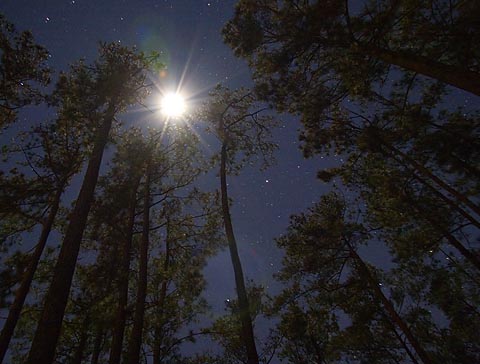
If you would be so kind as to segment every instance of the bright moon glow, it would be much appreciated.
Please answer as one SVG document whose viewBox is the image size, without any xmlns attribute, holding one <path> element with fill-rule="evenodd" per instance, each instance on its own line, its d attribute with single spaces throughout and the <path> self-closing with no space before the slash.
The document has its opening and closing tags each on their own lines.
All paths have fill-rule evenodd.
<svg viewBox="0 0 480 364">
<path fill-rule="evenodd" d="M 161 107 L 161 112 L 168 117 L 172 117 L 172 118 L 181 116 L 185 111 L 186 107 L 185 105 L 185 101 L 183 97 L 177 93 L 170 93 L 165 95 L 162 99 L 160 107 Z"/>
</svg>

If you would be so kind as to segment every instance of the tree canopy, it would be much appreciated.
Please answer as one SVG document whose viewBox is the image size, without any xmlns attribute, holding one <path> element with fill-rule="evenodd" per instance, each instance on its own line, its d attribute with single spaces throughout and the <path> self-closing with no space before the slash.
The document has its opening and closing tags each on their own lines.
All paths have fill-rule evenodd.
<svg viewBox="0 0 480 364">
<path fill-rule="evenodd" d="M 1 132 L 0 187 L 0 308 L 1 312 L 0 363 L 137 364 L 141 363 L 316 364 L 451 364 L 480 362 L 480 246 L 480 121 L 478 105 L 466 107 L 451 95 L 480 95 L 479 1 L 445 0 L 308 1 L 240 0 L 223 30 L 224 39 L 236 55 L 247 60 L 253 76 L 254 88 L 216 86 L 186 115 L 148 127 L 148 119 L 159 117 L 145 107 L 145 100 L 156 90 L 159 52 L 149 54 L 115 43 L 100 43 L 97 59 L 75 61 L 68 70 L 57 73 L 47 67 L 48 51 L 36 43 L 28 31 L 20 32 L 0 14 L 0 124 Z M 244 241 L 235 183 L 252 168 L 264 170 L 282 158 L 283 139 L 277 134 L 281 114 L 301 120 L 300 145 L 304 157 L 318 160 L 318 182 L 329 190 L 311 201 L 304 211 L 294 211 L 282 235 L 267 244 L 283 260 L 271 282 L 245 271 Z M 209 306 L 210 283 L 203 270 L 222 249 L 228 249 L 234 276 L 229 284 L 237 298 L 224 300 L 224 314 Z M 27 107 L 44 107 L 50 117 L 21 116 Z M 295 196 L 304 193 L 300 184 L 285 192 Z M 253 202 L 258 196 L 243 196 L 244 201 Z"/>
</svg>

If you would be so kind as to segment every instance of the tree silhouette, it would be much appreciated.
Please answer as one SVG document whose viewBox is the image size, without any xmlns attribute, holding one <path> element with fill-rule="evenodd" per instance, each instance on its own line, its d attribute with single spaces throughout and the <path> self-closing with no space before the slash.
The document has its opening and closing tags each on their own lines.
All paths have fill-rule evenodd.
<svg viewBox="0 0 480 364">
<path fill-rule="evenodd" d="M 245 280 L 234 233 L 230 210 L 227 183 L 227 174 L 238 173 L 244 164 L 251 158 L 257 156 L 264 157 L 267 163 L 275 145 L 268 140 L 271 129 L 274 125 L 272 118 L 259 115 L 264 110 L 257 105 L 254 95 L 248 90 L 241 90 L 232 91 L 219 86 L 210 94 L 211 100 L 205 104 L 196 117 L 209 123 L 209 131 L 217 137 L 220 143 L 219 164 L 219 171 L 222 207 L 225 231 L 235 276 L 235 282 L 238 298 L 238 314 L 242 329 L 241 336 L 246 351 L 248 364 L 258 364 L 258 355 L 254 336 L 252 320 L 245 284 Z"/>
<path fill-rule="evenodd" d="M 148 61 L 142 55 L 138 55 L 125 48 L 113 44 L 102 46 L 100 60 L 91 67 L 80 64 L 74 67 L 71 77 L 63 79 L 71 88 L 71 92 L 79 92 L 76 99 L 78 103 L 77 116 L 81 121 L 88 121 L 92 127 L 96 129 L 96 133 L 92 152 L 79 194 L 67 228 L 51 284 L 45 300 L 45 304 L 41 319 L 38 325 L 27 362 L 32 363 L 42 362 L 51 363 L 54 357 L 56 344 L 59 336 L 65 309 L 81 242 L 97 181 L 104 149 L 107 143 L 111 127 L 116 115 L 130 105 L 137 102 L 145 86 L 145 71 L 148 66 Z"/>
<path fill-rule="evenodd" d="M 40 45 L 36 44 L 30 31 L 25 31 L 18 33 L 13 25 L 1 14 L 0 15 L 0 128 L 2 128 L 15 121 L 17 112 L 20 108 L 33 103 L 37 104 L 44 101 L 44 96 L 39 89 L 50 82 L 50 71 L 46 65 L 46 61 L 48 57 L 48 51 Z"/>
</svg>

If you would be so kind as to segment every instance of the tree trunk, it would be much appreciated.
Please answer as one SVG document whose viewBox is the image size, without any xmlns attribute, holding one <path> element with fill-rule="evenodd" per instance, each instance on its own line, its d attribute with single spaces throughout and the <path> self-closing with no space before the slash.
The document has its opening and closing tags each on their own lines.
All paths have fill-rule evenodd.
<svg viewBox="0 0 480 364">
<path fill-rule="evenodd" d="M 113 331 L 112 336 L 112 341 L 109 359 L 109 364 L 120 364 L 121 358 L 127 313 L 129 276 L 132 244 L 135 220 L 136 200 L 137 192 L 141 177 L 140 175 L 134 182 L 129 203 L 129 211 L 127 233 L 123 245 L 123 250 L 121 254 L 121 264 L 118 275 L 118 303 L 116 311 Z"/>
<path fill-rule="evenodd" d="M 398 155 L 405 161 L 411 165 L 414 169 L 418 171 L 423 175 L 431 180 L 446 191 L 456 198 L 460 202 L 469 208 L 477 214 L 480 215 L 480 208 L 470 200 L 463 194 L 459 192 L 448 184 L 435 175 L 429 170 L 425 167 L 408 156 L 400 150 L 392 145 L 388 143 L 382 141 L 382 144 L 387 148 L 391 150 L 394 154 Z"/>
<path fill-rule="evenodd" d="M 153 364 L 161 364 L 161 346 L 163 339 L 163 323 L 164 307 L 167 290 L 167 280 L 165 279 L 162 283 L 159 300 L 158 305 L 158 315 L 161 321 L 155 329 L 154 336 L 153 360 Z"/>
<path fill-rule="evenodd" d="M 480 270 L 480 260 L 479 255 L 465 247 L 462 243 L 455 238 L 448 230 L 444 228 L 438 223 L 427 214 L 429 213 L 417 206 L 417 204 L 410 197 L 405 195 L 414 209 L 418 212 L 421 218 L 423 218 L 446 238 L 449 243 L 466 259 L 478 269 Z"/>
<path fill-rule="evenodd" d="M 84 355 L 85 348 L 88 340 L 88 335 L 89 319 L 87 316 L 83 325 L 79 344 L 75 351 L 74 357 L 71 363 L 72 364 L 81 364 L 83 359 Z"/>
<path fill-rule="evenodd" d="M 478 228 L 480 228 L 480 222 L 476 219 L 470 214 L 464 210 L 456 203 L 443 194 L 437 189 L 426 181 L 413 172 L 411 176 L 421 183 L 431 191 L 434 195 L 438 197 L 449 206 L 456 211 L 467 220 L 471 223 Z"/>
<path fill-rule="evenodd" d="M 61 196 L 65 187 L 65 183 L 62 183 L 57 190 L 47 218 L 43 226 L 39 240 L 31 257 L 30 258 L 28 266 L 25 272 L 20 285 L 15 294 L 15 299 L 11 306 L 6 320 L 0 336 L 0 363 L 2 363 L 6 354 L 10 342 L 21 313 L 26 297 L 28 293 L 41 257 L 45 247 L 60 205 Z"/>
<path fill-rule="evenodd" d="M 150 162 L 148 160 L 146 168 L 144 192 L 143 210 L 143 221 L 142 236 L 140 248 L 139 269 L 135 309 L 134 320 L 129 344 L 127 362 L 129 364 L 138 364 L 140 359 L 140 354 L 142 343 L 142 338 L 145 309 L 145 302 L 147 291 L 148 269 L 149 229 L 150 231 L 150 181 L 151 167 Z"/>
<path fill-rule="evenodd" d="M 480 96 L 480 74 L 454 66 L 448 65 L 434 61 L 426 57 L 416 55 L 402 51 L 393 51 L 380 48 L 369 44 L 361 46 L 362 52 L 379 59 L 389 64 L 395 65 L 404 69 L 418 73 L 435 79 L 474 94 Z"/>
<path fill-rule="evenodd" d="M 90 363 L 93 364 L 98 364 L 100 356 L 102 350 L 104 335 L 103 330 L 99 329 L 96 334 L 92 355 Z"/>
<path fill-rule="evenodd" d="M 456 155 L 452 153 L 450 153 L 450 157 L 455 160 L 456 164 L 460 165 L 463 170 L 463 173 L 468 176 L 472 179 L 475 179 L 480 180 L 480 170 L 473 165 L 465 161 Z"/>
<path fill-rule="evenodd" d="M 374 294 L 381 303 L 391 319 L 400 329 L 408 340 L 410 344 L 424 364 L 433 364 L 433 363 L 428 354 L 423 348 L 411 331 L 410 329 L 396 311 L 391 301 L 387 298 L 379 287 L 378 281 L 373 276 L 369 269 L 362 259 L 349 243 L 348 247 L 351 255 L 362 276 L 365 278 L 372 289 Z"/>
<path fill-rule="evenodd" d="M 161 349 L 162 335 L 161 330 L 158 326 L 156 329 L 155 327 L 154 338 L 154 346 L 152 352 L 153 350 L 153 364 L 161 364 Z"/>
<path fill-rule="evenodd" d="M 393 159 L 412 173 L 412 177 L 414 178 L 426 187 L 440 199 L 474 225 L 480 229 L 480 222 L 476 219 L 469 213 L 461 208 L 458 203 L 453 201 L 436 188 L 416 174 L 414 171 L 419 164 L 414 161 L 410 158 L 407 158 L 416 164 L 410 165 L 414 170 L 411 170 L 408 164 L 410 162 L 404 159 L 405 154 L 394 148 L 384 141 L 379 135 L 375 133 L 375 136 L 377 139 L 388 151 L 384 149 L 382 151 L 384 155 Z M 425 173 L 419 172 L 428 178 L 433 176 L 425 167 L 421 166 Z M 467 197 L 463 196 L 462 201 Z M 472 204 L 473 204 L 470 200 L 466 199 Z M 435 177 L 439 180 L 438 177 L 434 176 Z"/>
<path fill-rule="evenodd" d="M 239 257 L 230 214 L 228 196 L 226 177 L 226 170 L 227 148 L 225 140 L 222 145 L 221 156 L 220 176 L 221 182 L 221 193 L 223 216 L 225 226 L 226 236 L 228 241 L 230 254 L 234 271 L 237 294 L 238 298 L 239 314 L 242 328 L 241 337 L 244 343 L 247 352 L 248 364 L 258 364 L 259 361 L 254 337 L 253 328 L 248 299 L 241 262 Z"/>
<path fill-rule="evenodd" d="M 413 364 L 419 364 L 414 354 L 410 349 L 405 341 L 405 339 L 398 333 L 396 328 L 394 324 L 389 320 L 388 320 L 394 334 L 401 343 L 402 346 L 406 352 L 408 356 L 411 360 Z"/>
<path fill-rule="evenodd" d="M 478 254 L 476 254 L 470 250 L 468 249 L 449 232 L 445 230 L 438 227 L 438 229 L 444 236 L 451 245 L 459 251 L 461 255 L 471 263 L 478 269 L 480 270 L 480 260 Z"/>
<path fill-rule="evenodd" d="M 160 320 L 155 329 L 154 337 L 153 360 L 153 364 L 161 364 L 161 346 L 163 339 L 164 306 L 167 293 L 167 288 L 168 278 L 169 277 L 165 276 L 162 281 L 158 303 L 158 312 L 157 314 Z M 169 221 L 167 221 L 167 226 L 166 239 L 165 241 L 166 245 L 164 265 L 164 269 L 165 275 L 168 270 L 169 266 L 170 254 L 170 246 L 169 225 Z"/>
<path fill-rule="evenodd" d="M 115 113 L 115 106 L 111 103 L 106 111 L 103 122 L 97 134 L 93 150 L 74 209 L 71 214 L 55 269 L 53 278 L 45 299 L 45 303 L 42 314 L 35 333 L 27 361 L 28 364 L 49 364 L 53 362 L 55 354 L 55 350 L 60 333 L 64 314 L 68 299 L 77 259 L 83 235 L 94 194 L 104 151 Z"/>
</svg>

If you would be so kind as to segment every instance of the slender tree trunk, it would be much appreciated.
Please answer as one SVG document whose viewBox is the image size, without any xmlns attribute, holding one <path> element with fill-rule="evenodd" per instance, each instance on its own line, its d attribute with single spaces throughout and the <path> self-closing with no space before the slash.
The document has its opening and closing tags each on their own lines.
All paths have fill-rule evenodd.
<svg viewBox="0 0 480 364">
<path fill-rule="evenodd" d="M 167 278 L 162 283 L 158 305 L 158 315 L 161 321 L 155 329 L 154 336 L 153 360 L 153 364 L 161 364 L 161 346 L 163 339 L 163 322 L 164 308 L 167 290 Z"/>
<path fill-rule="evenodd" d="M 414 354 L 410 349 L 402 336 L 398 333 L 396 328 L 394 324 L 389 320 L 388 320 L 394 334 L 401 343 L 402 346 L 406 352 L 413 364 L 419 364 Z"/>
<path fill-rule="evenodd" d="M 426 181 L 413 172 L 411 176 L 421 183 L 430 190 L 433 194 L 439 198 L 454 210 L 458 212 L 462 216 L 471 223 L 478 228 L 480 228 L 480 222 L 476 219 L 473 216 L 463 209 L 456 203 L 450 199 L 442 193 L 436 188 Z"/>
<path fill-rule="evenodd" d="M 480 208 L 470 200 L 463 194 L 459 192 L 448 184 L 435 175 L 429 170 L 425 167 L 408 156 L 400 150 L 389 143 L 383 142 L 382 144 L 391 151 L 395 154 L 400 156 L 403 160 L 410 164 L 414 169 L 418 171 L 423 175 L 431 180 L 446 191 L 456 198 L 460 202 L 469 208 L 477 214 L 480 215 Z"/>
<path fill-rule="evenodd" d="M 443 229 L 441 230 L 440 230 L 449 243 L 455 248 L 471 263 L 478 269 L 480 270 L 480 260 L 478 254 L 476 254 L 470 250 L 468 249 L 449 232 Z"/>
<path fill-rule="evenodd" d="M 105 113 L 102 125 L 98 131 L 93 150 L 74 209 L 70 217 L 55 269 L 53 278 L 45 299 L 45 303 L 42 314 L 35 333 L 27 361 L 28 364 L 49 364 L 53 362 L 55 354 L 55 350 L 60 333 L 64 314 L 67 303 L 80 246 L 94 194 L 104 150 L 107 143 L 115 112 L 114 104 L 111 103 Z"/>
<path fill-rule="evenodd" d="M 381 48 L 368 44 L 361 47 L 362 52 L 379 59 L 385 62 L 435 79 L 480 96 L 480 74 L 454 66 L 448 65 L 434 61 L 426 57 L 412 54 L 402 51 L 393 51 Z"/>
<path fill-rule="evenodd" d="M 450 152 L 450 156 L 454 159 L 455 159 L 455 163 L 459 164 L 463 170 L 465 174 L 478 180 L 480 180 L 480 170 L 476 167 L 472 165 L 472 164 L 465 161 L 456 155 Z"/>
<path fill-rule="evenodd" d="M 31 257 L 30 258 L 28 266 L 25 272 L 20 285 L 16 292 L 14 301 L 11 306 L 6 320 L 0 336 L 0 363 L 2 363 L 6 354 L 10 342 L 21 313 L 24 303 L 28 293 L 41 257 L 45 247 L 60 205 L 61 196 L 65 187 L 63 182 L 58 188 L 51 206 L 50 211 L 44 224 L 43 225 L 39 240 Z"/>
<path fill-rule="evenodd" d="M 241 336 L 247 352 L 248 364 L 258 364 L 259 362 L 255 341 L 252 322 L 242 267 L 238 252 L 231 219 L 229 206 L 226 176 L 227 144 L 223 141 L 221 153 L 221 165 L 220 169 L 221 191 L 222 206 L 226 235 L 228 241 L 230 254 L 234 271 L 237 294 L 238 298 L 239 312 L 242 329 Z"/>
<path fill-rule="evenodd" d="M 90 363 L 93 364 L 98 364 L 101 352 L 104 339 L 104 332 L 100 328 L 97 332 L 95 337 L 93 350 L 91 359 Z"/>
<path fill-rule="evenodd" d="M 444 228 L 438 223 L 427 214 L 429 213 L 417 206 L 417 205 L 409 196 L 405 196 L 409 201 L 412 206 L 419 214 L 423 218 L 446 238 L 450 245 L 454 247 L 461 255 L 471 263 L 478 269 L 480 270 L 480 257 L 476 253 L 472 251 L 467 248 L 451 234 L 448 230 Z"/>
<path fill-rule="evenodd" d="M 81 364 L 83 359 L 84 355 L 85 348 L 88 340 L 89 317 L 86 317 L 83 326 L 82 330 L 79 344 L 76 349 L 75 352 L 74 357 L 71 364 Z"/>
<path fill-rule="evenodd" d="M 390 318 L 404 334 L 410 344 L 424 364 L 433 364 L 433 363 L 429 355 L 418 341 L 408 326 L 399 315 L 396 311 L 391 301 L 387 298 L 379 287 L 378 281 L 374 277 L 367 266 L 362 259 L 349 243 L 349 250 L 352 257 L 361 274 L 367 281 L 373 291 L 374 295 L 379 299 Z"/>
<path fill-rule="evenodd" d="M 162 360 L 161 351 L 161 346 L 163 339 L 163 329 L 161 324 L 159 323 L 154 332 L 154 337 L 153 358 L 153 364 L 161 364 L 161 358 Z"/>
<path fill-rule="evenodd" d="M 164 276 L 162 282 L 160 292 L 158 304 L 158 312 L 157 314 L 160 320 L 155 329 L 154 337 L 153 360 L 153 364 L 161 364 L 161 346 L 163 339 L 163 333 L 164 313 L 165 301 L 167 293 L 167 289 L 168 277 Z M 167 274 L 169 268 L 170 254 L 170 246 L 169 221 L 167 221 L 167 230 L 165 243 L 166 243 L 165 255 L 164 266 L 164 274 Z"/>
<path fill-rule="evenodd" d="M 145 302 L 147 291 L 148 269 L 149 229 L 150 231 L 150 204 L 151 200 L 150 193 L 151 163 L 148 160 L 146 169 L 145 180 L 143 206 L 144 210 L 143 215 L 143 223 L 142 236 L 140 248 L 139 271 L 138 277 L 134 321 L 129 344 L 127 362 L 129 364 L 138 364 L 140 359 L 140 354 L 142 343 L 142 337 L 144 321 L 145 307 Z"/>
<path fill-rule="evenodd" d="M 449 232 L 443 229 L 438 228 L 438 229 L 444 236 L 451 245 L 460 252 L 461 255 L 471 263 L 478 269 L 480 270 L 480 260 L 478 254 L 476 254 L 470 250 L 468 249 Z"/>
<path fill-rule="evenodd" d="M 382 140 L 380 136 L 376 134 L 375 137 L 380 141 L 382 145 L 386 147 L 390 151 L 382 150 L 384 155 L 393 159 L 403 166 L 412 173 L 412 177 L 414 178 L 430 190 L 434 194 L 443 201 L 449 206 L 456 211 L 461 215 L 467 220 L 480 229 L 480 222 L 468 212 L 462 209 L 460 205 L 446 196 L 436 188 L 415 173 L 416 166 L 407 164 L 410 162 L 403 160 L 404 153 L 399 154 L 395 152 L 399 150 L 395 148 L 392 148 L 389 144 Z M 424 170 L 430 173 L 426 168 L 422 166 Z M 410 170 L 410 166 L 414 169 L 414 170 Z M 467 197 L 462 195 L 464 199 Z M 426 178 L 429 178 L 428 173 Z M 415 162 L 417 166 L 419 164 Z M 421 170 L 420 173 L 423 174 Z M 473 203 L 470 201 L 471 205 Z"/>
<path fill-rule="evenodd" d="M 141 175 L 134 180 L 129 203 L 129 211 L 127 231 L 125 239 L 123 243 L 123 248 L 121 254 L 121 263 L 118 275 L 118 304 L 116 310 L 114 326 L 112 336 L 112 341 L 109 360 L 109 364 L 119 364 L 121 360 L 122 349 L 123 345 L 125 327 L 127 315 L 128 295 L 129 273 L 130 269 L 131 251 L 135 219 L 136 202 L 137 192 L 141 177 Z"/>
</svg>

